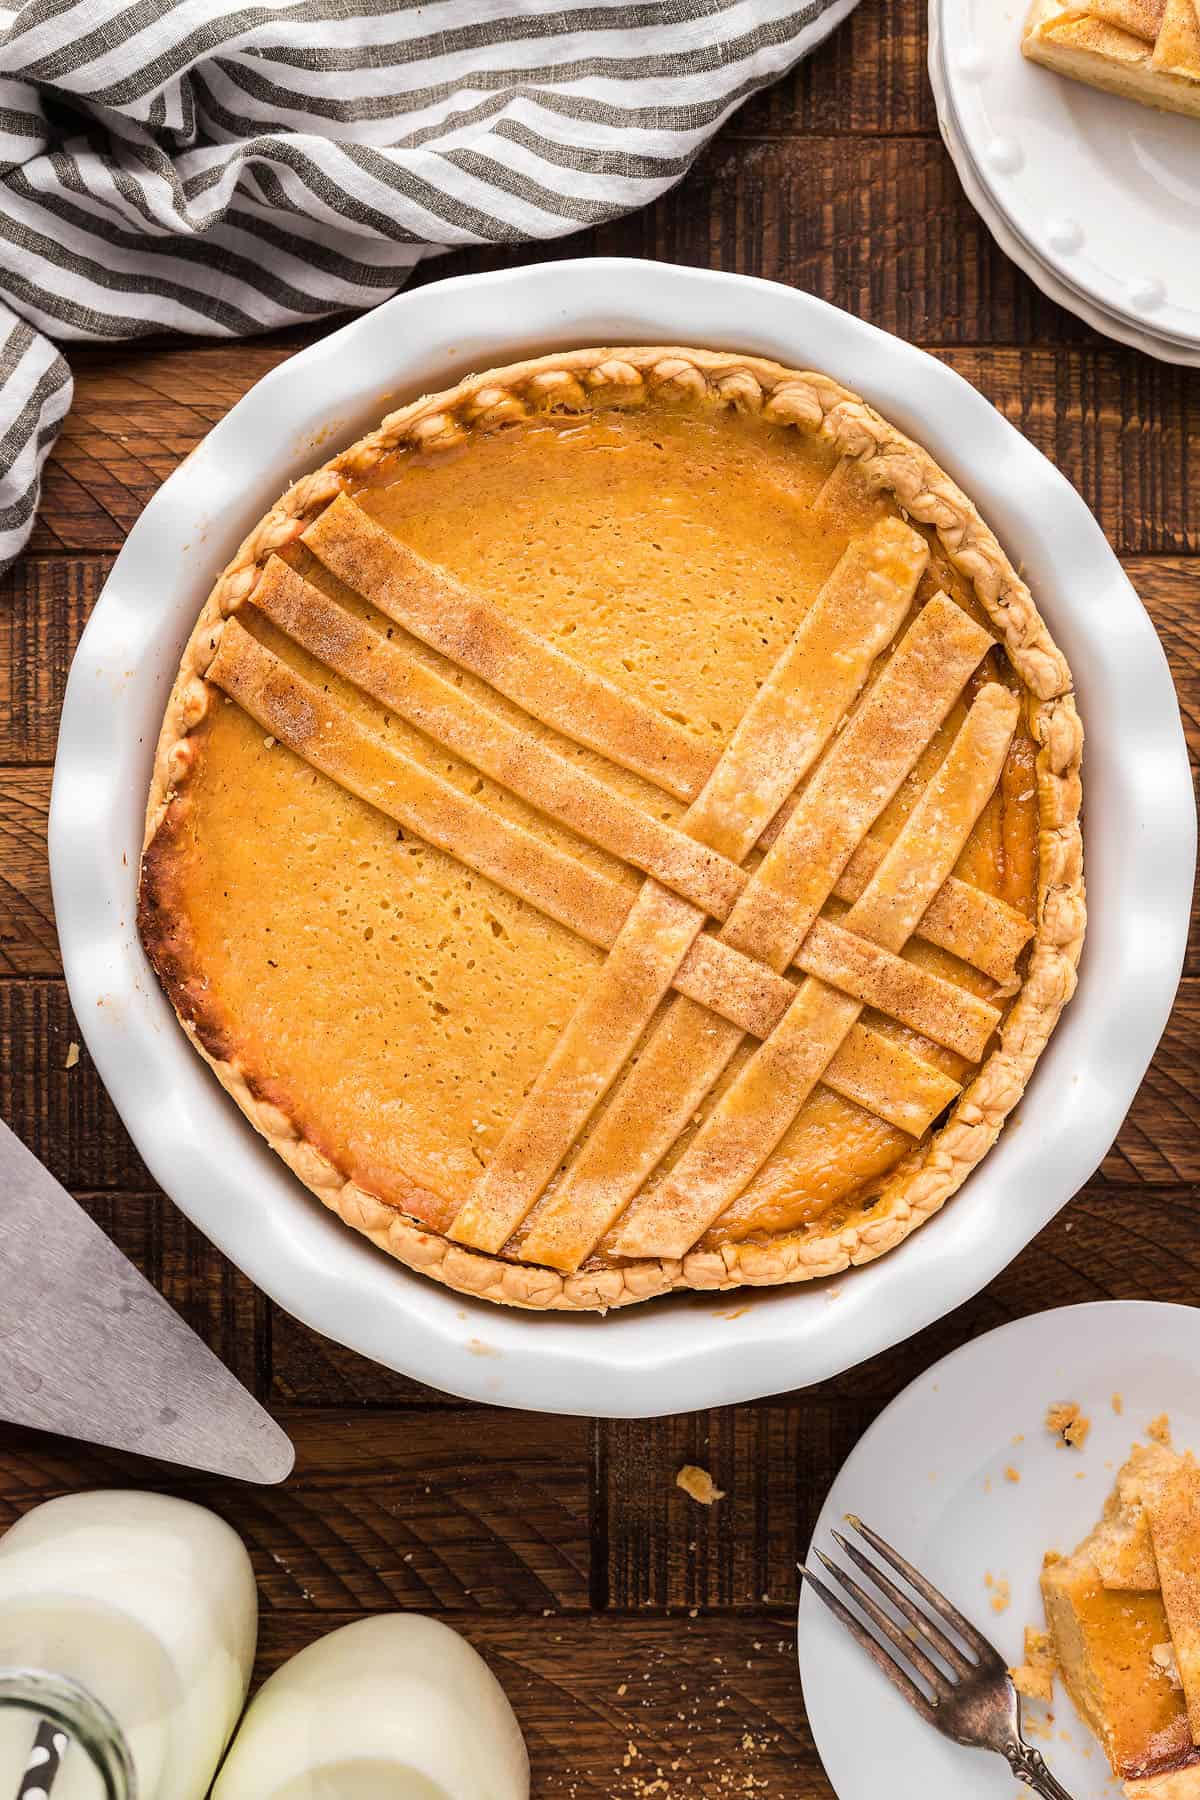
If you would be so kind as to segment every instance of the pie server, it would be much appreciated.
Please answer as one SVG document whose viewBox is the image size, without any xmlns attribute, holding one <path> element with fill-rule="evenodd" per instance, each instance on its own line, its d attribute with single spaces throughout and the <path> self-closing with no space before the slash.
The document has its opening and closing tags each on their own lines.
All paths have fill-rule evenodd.
<svg viewBox="0 0 1200 1800">
<path fill-rule="evenodd" d="M 289 1438 L 15 1135 L 0 1120 L 0 1419 L 207 1471 L 261 1483 L 278 1483 L 290 1473 L 295 1455 Z"/>
</svg>

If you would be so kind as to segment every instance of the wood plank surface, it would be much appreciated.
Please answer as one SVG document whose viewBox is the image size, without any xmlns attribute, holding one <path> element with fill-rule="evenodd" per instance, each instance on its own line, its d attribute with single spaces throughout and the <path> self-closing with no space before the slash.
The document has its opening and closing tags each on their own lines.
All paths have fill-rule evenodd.
<svg viewBox="0 0 1200 1800">
<path fill-rule="evenodd" d="M 321 325 L 248 343 L 182 342 L 71 349 L 76 403 L 49 462 L 31 551 L 0 584 L 0 1112 L 295 1437 L 298 1470 L 281 1490 L 252 1490 L 16 1429 L 0 1428 L 0 1529 L 39 1499 L 88 1484 L 150 1484 L 205 1501 L 233 1522 L 249 1543 L 264 1604 L 258 1679 L 333 1625 L 400 1606 L 445 1615 L 484 1652 L 516 1705 L 532 1752 L 535 1800 L 636 1796 L 829 1800 L 804 1714 L 795 1666 L 795 1565 L 836 1469 L 878 1411 L 934 1360 L 996 1325 L 1051 1306 L 1107 1297 L 1196 1301 L 1200 1287 L 1200 935 L 1194 931 L 1177 1009 L 1140 1093 L 1104 1164 L 1071 1205 L 983 1292 L 913 1339 L 828 1382 L 745 1406 L 644 1422 L 489 1413 L 374 1365 L 292 1320 L 214 1250 L 157 1189 L 99 1083 L 68 1003 L 54 933 L 45 839 L 56 731 L 72 652 L 127 532 L 163 480 L 255 381 L 330 328 Z M 940 140 L 926 72 L 925 0 L 866 0 L 826 47 L 735 115 L 679 187 L 642 213 L 541 250 L 499 246 L 427 262 L 414 281 L 562 256 L 627 255 L 742 271 L 810 290 L 930 349 L 975 385 L 1063 471 L 1093 509 L 1157 624 L 1176 681 L 1194 766 L 1200 765 L 1200 372 L 1171 368 L 1104 340 L 1046 299 L 1003 256 L 969 206 Z M 674 1485 L 682 1462 L 708 1467 L 726 1497 L 707 1510 Z M 233 546 L 214 527 L 193 551 L 214 574 Z M 996 1626 L 1014 1655 L 1021 1620 Z M 720 1320 L 736 1355 L 738 1320 Z"/>
</svg>

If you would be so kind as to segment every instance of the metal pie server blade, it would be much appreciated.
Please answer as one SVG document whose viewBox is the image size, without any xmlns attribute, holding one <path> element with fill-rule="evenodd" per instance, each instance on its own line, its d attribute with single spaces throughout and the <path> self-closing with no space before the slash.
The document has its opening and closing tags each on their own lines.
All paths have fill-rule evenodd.
<svg viewBox="0 0 1200 1800">
<path fill-rule="evenodd" d="M 265 1484 L 282 1481 L 293 1467 L 294 1450 L 286 1434 L 14 1134 L 0 1120 L 0 1418 L 194 1468 Z"/>
</svg>

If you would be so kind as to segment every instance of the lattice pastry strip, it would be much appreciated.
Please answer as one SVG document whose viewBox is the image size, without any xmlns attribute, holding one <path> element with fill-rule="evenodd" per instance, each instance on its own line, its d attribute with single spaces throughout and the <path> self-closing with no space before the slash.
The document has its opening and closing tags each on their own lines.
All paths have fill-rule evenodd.
<svg viewBox="0 0 1200 1800">
<path fill-rule="evenodd" d="M 503 817 L 494 814 L 375 735 L 344 708 L 260 643 L 234 619 L 207 674 L 283 745 L 415 834 L 433 838 L 440 825 L 440 848 L 604 949 L 612 948 L 631 904 L 628 889 L 579 863 Z M 841 982 L 870 1005 L 885 987 L 891 994 L 893 1016 L 959 1052 L 964 1031 L 985 1042 L 1000 1015 L 985 1002 L 966 995 L 966 1010 L 956 1021 L 945 1006 L 947 984 L 929 972 L 878 953 L 868 963 L 841 941 L 840 927 L 826 921 L 829 942 L 814 952 L 821 967 L 839 966 Z M 732 1020 L 754 1037 L 768 1035 L 796 992 L 790 982 L 702 934 L 675 976 L 680 991 Z M 572 879 L 564 890 L 564 867 Z"/>
<path fill-rule="evenodd" d="M 898 1040 L 855 1023 L 821 1073 L 821 1082 L 839 1095 L 858 1104 L 915 1138 L 920 1137 L 959 1094 L 962 1084 L 920 1058 Z M 841 996 L 861 1011 L 860 1003 Z"/>
<path fill-rule="evenodd" d="M 694 799 L 714 770 L 714 754 L 675 723 L 584 666 L 412 551 L 342 494 L 307 528 L 302 541 L 345 584 L 368 597 L 377 608 L 424 642 L 489 683 L 535 717 L 681 798 Z M 996 900 L 1010 935 L 1017 939 L 1013 958 L 1031 933 L 1023 918 Z M 1012 976 L 1012 960 L 1006 968 L 984 969 L 1001 981 Z M 764 848 L 773 840 L 769 825 L 764 830 Z M 952 941 L 942 946 L 963 955 Z M 647 756 L 643 738 L 654 746 Z"/>
<path fill-rule="evenodd" d="M 1017 958 L 1036 930 L 1030 920 L 1000 898 L 951 875 L 928 910 L 916 935 L 969 963 L 1004 986 L 1013 982 Z M 869 835 L 855 851 L 833 890 L 836 898 L 850 904 L 858 898 L 886 853 L 888 845 Z M 795 803 L 786 802 L 760 839 L 760 847 L 768 850 L 786 823 Z"/>
<path fill-rule="evenodd" d="M 738 861 L 745 857 L 780 804 L 819 756 L 909 609 L 929 554 L 924 539 L 897 520 L 887 519 L 848 547 L 747 710 L 708 782 L 684 818 L 682 828 Z M 610 960 L 582 1000 L 447 1234 L 454 1240 L 497 1253 L 526 1218 L 634 1048 L 705 921 L 699 912 L 655 884 L 648 882 L 633 905 Z M 648 972 L 641 992 L 626 979 L 631 965 Z"/>
<path fill-rule="evenodd" d="M 1200 9 L 1195 0 L 1166 0 L 1161 24 L 1151 61 L 1155 69 L 1183 76 L 1190 80 L 1200 82 Z"/>
<path fill-rule="evenodd" d="M 435 846 L 451 854 L 594 943 L 607 947 L 616 935 L 629 903 L 627 891 L 536 835 L 499 816 L 411 758 L 379 740 L 345 708 L 262 645 L 233 616 L 226 622 L 216 656 L 208 667 L 207 677 L 234 699 L 271 734 L 327 776 Z"/>
<path fill-rule="evenodd" d="M 858 1018 L 859 1004 L 814 978 L 808 978 L 779 1026 L 736 1075 L 666 1179 L 624 1219 L 615 1245 L 618 1255 L 682 1256 L 737 1197 L 773 1151 Z M 948 754 L 864 892 L 847 917 L 847 928 L 898 953 L 957 859 L 999 779 L 1020 712 L 1018 698 L 997 684 L 988 684 L 978 695 Z"/>
<path fill-rule="evenodd" d="M 1034 926 L 1025 916 L 999 898 L 951 875 L 931 902 L 915 935 L 953 954 L 1006 986 L 1014 979 L 1016 959 L 1034 933 Z M 886 854 L 888 846 L 869 836 L 854 854 L 833 891 L 839 900 L 852 903 L 858 899 Z"/>
<path fill-rule="evenodd" d="M 806 938 L 849 857 L 916 763 L 990 645 L 990 636 L 941 593 L 922 608 L 876 681 L 810 779 L 794 811 L 721 930 L 721 940 L 780 971 L 788 965 Z M 624 1210 L 698 1110 L 743 1040 L 738 1028 L 682 998 L 673 1002 L 522 1245 L 525 1257 L 562 1269 L 575 1269 Z"/>
<path fill-rule="evenodd" d="M 899 958 L 846 932 L 840 924 L 822 917 L 817 920 L 793 962 L 805 974 L 815 974 L 939 1044 L 973 1061 L 979 1060 L 1002 1015 L 996 1006 L 913 962 Z M 760 1038 L 767 1036 L 791 1002 L 795 991 L 791 981 L 706 932 L 696 939 L 676 975 L 673 987 Z"/>
<path fill-rule="evenodd" d="M 706 780 L 713 756 L 703 743 L 658 711 L 532 632 L 486 598 L 471 591 L 443 569 L 431 564 L 370 518 L 348 497 L 340 494 L 302 534 L 302 541 L 344 584 L 369 597 L 374 605 L 410 633 L 492 686 L 536 718 L 683 799 L 690 799 Z"/>
<path fill-rule="evenodd" d="M 509 723 L 337 604 L 274 556 L 251 596 L 254 607 L 318 659 L 431 738 L 547 814 L 723 919 L 748 879 L 744 870 L 674 827 L 669 827 L 526 731 Z M 848 938 L 834 923 L 820 920 L 796 959 L 804 973 L 816 973 L 962 1056 L 977 1060 L 1001 1016 L 995 1007 L 929 973 Z M 790 984 L 711 938 L 699 938 L 676 974 L 675 985 L 710 1005 L 709 995 L 726 990 L 744 990 L 731 1016 L 744 1018 L 760 1007 L 762 1016 L 743 1028 L 765 1037 L 790 1003 Z M 962 883 L 967 924 L 979 914 L 978 939 L 988 945 L 995 935 L 990 911 L 978 904 L 991 897 Z M 866 885 L 863 873 L 851 898 Z"/>
<path fill-rule="evenodd" d="M 661 820 L 527 731 L 515 726 L 337 604 L 277 558 L 271 558 L 252 596 L 254 605 L 305 649 L 432 739 L 560 823 L 685 896 L 705 912 L 723 919 L 746 883 L 743 871 L 722 854 Z"/>
<path fill-rule="evenodd" d="M 304 542 L 330 570 L 411 633 L 493 685 L 535 717 L 624 766 L 639 768 L 630 753 L 658 714 L 527 629 L 506 619 L 500 610 L 415 554 L 342 495 L 305 531 Z M 495 723 L 484 741 L 508 771 L 494 776 L 528 801 L 674 888 L 680 886 L 662 852 L 666 840 L 643 827 L 635 838 L 624 797 L 594 782 L 561 756 L 552 782 L 547 776 L 554 752 L 544 745 L 540 768 L 528 733 L 523 746 L 500 746 Z M 1012 980 L 1017 956 L 1033 932 L 1027 919 L 999 899 L 953 879 L 923 922 L 921 934 L 1004 984 Z M 715 767 L 712 754 L 667 719 L 668 730 L 654 738 L 668 776 L 655 765 L 639 771 L 680 797 L 695 798 Z M 461 719 L 453 722 L 445 693 L 435 707 L 429 685 L 414 700 L 424 714 L 418 727 L 459 754 L 481 708 L 459 693 Z M 848 902 L 856 898 L 886 847 L 868 840 L 855 855 L 834 892 Z M 788 812 L 786 798 L 760 835 L 764 849 L 773 842 Z M 578 710 L 562 703 L 552 686 L 565 669 Z M 252 597 L 266 606 L 278 589 L 261 580 Z M 382 666 L 379 657 L 361 653 L 361 670 Z M 312 629 L 327 630 L 314 612 Z M 892 532 L 907 529 L 893 520 Z"/>
</svg>

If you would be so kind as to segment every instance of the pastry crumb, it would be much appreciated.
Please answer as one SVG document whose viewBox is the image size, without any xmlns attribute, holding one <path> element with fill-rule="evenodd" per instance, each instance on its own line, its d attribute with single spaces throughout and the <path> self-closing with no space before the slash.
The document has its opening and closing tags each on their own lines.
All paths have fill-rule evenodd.
<svg viewBox="0 0 1200 1800">
<path fill-rule="evenodd" d="M 1112 1395 L 1111 1400 L 1112 1411 L 1119 1416 L 1123 1415 L 1124 1405 L 1122 1393 L 1117 1392 Z"/>
<path fill-rule="evenodd" d="M 274 748 L 277 740 L 273 735 L 266 735 L 263 740 L 264 747 L 268 750 Z"/>
<path fill-rule="evenodd" d="M 1157 1670 L 1166 1676 L 1172 1687 L 1182 1690 L 1182 1683 L 1179 1672 L 1174 1645 L 1170 1642 L 1153 1645 L 1150 1652 L 1151 1662 Z"/>
<path fill-rule="evenodd" d="M 725 1497 L 725 1491 L 716 1487 L 709 1472 L 695 1465 L 688 1464 L 681 1467 L 675 1477 L 675 1484 L 699 1504 L 710 1506 Z"/>
<path fill-rule="evenodd" d="M 1091 1422 L 1083 1413 L 1077 1402 L 1069 1401 L 1054 1403 L 1048 1408 L 1045 1417 L 1045 1428 L 1058 1437 L 1063 1447 L 1082 1449 L 1091 1428 Z"/>
<path fill-rule="evenodd" d="M 1016 1484 L 1020 1482 L 1021 1478 L 1020 1472 L 1013 1466 L 1009 1464 L 1004 1471 L 1005 1480 L 1010 1483 Z"/>
<path fill-rule="evenodd" d="M 1009 1607 L 1011 1595 L 1010 1583 L 1006 1579 L 995 1577 L 989 1571 L 985 1573 L 984 1586 L 991 1591 L 991 1608 L 997 1614 L 1003 1613 Z"/>
<path fill-rule="evenodd" d="M 1049 1633 L 1036 1627 L 1026 1626 L 1024 1636 L 1024 1663 L 1009 1671 L 1018 1692 L 1027 1698 L 1050 1704 L 1053 1698 L 1053 1681 L 1056 1670 L 1056 1665 Z"/>
<path fill-rule="evenodd" d="M 78 1042 L 71 1040 L 66 1055 L 64 1065 L 64 1070 L 70 1070 L 77 1066 L 80 1060 L 80 1046 Z"/>
<path fill-rule="evenodd" d="M 1164 1411 L 1150 1421 L 1146 1428 L 1146 1436 L 1154 1442 L 1167 1447 L 1171 1447 L 1171 1428 L 1168 1414 Z"/>
</svg>

